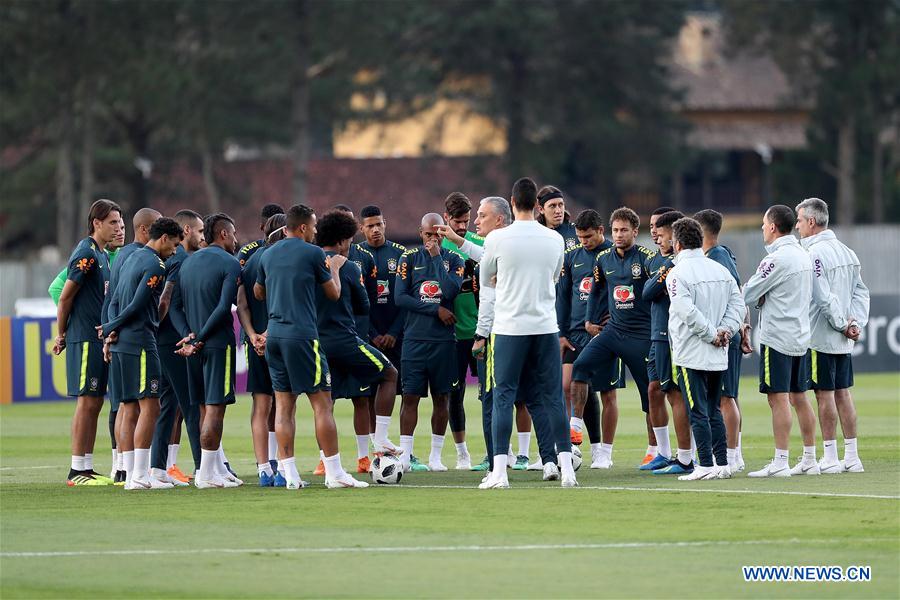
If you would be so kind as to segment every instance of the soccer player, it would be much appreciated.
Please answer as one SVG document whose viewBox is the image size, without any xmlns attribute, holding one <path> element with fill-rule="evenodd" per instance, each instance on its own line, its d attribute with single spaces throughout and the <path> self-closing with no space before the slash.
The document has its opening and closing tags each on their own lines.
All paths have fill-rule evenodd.
<svg viewBox="0 0 900 600">
<path fill-rule="evenodd" d="M 101 312 L 109 276 L 109 261 L 103 249 L 115 240 L 122 228 L 121 208 L 110 200 L 97 200 L 91 206 L 88 217 L 88 236 L 77 244 L 69 259 L 67 280 L 60 297 L 57 309 L 57 322 L 58 332 L 52 349 L 56 356 L 66 349 L 67 392 L 69 396 L 77 398 L 71 431 L 72 454 L 70 471 L 66 481 L 69 486 L 93 486 L 111 484 L 112 480 L 101 476 L 93 470 L 93 449 L 96 438 L 97 423 L 107 386 L 108 368 L 103 356 L 103 344 L 97 338 L 96 328 L 100 325 Z"/>
<path fill-rule="evenodd" d="M 257 466 L 260 487 L 283 487 L 287 482 L 278 475 L 277 463 L 271 464 L 274 457 L 271 452 L 274 433 L 270 431 L 270 423 L 274 424 L 274 392 L 268 366 L 264 356 L 265 342 L 263 335 L 268 327 L 268 310 L 265 300 L 257 300 L 252 291 L 258 276 L 260 262 L 266 250 L 285 237 L 283 231 L 287 217 L 281 212 L 270 217 L 264 227 L 265 245 L 258 249 L 244 265 L 241 271 L 242 284 L 237 291 L 237 313 L 243 329 L 247 364 L 247 392 L 252 395 L 251 433 Z"/>
<path fill-rule="evenodd" d="M 406 314 L 395 302 L 396 277 L 400 258 L 406 251 L 406 247 L 386 239 L 386 222 L 379 207 L 371 205 L 363 208 L 360 213 L 362 220 L 361 228 L 366 240 L 357 245 L 371 254 L 376 262 L 375 270 L 377 274 L 376 299 L 370 306 L 369 319 L 369 337 L 371 344 L 383 352 L 395 369 L 399 368 L 401 361 L 402 337 Z M 373 385 L 368 391 L 370 415 L 374 416 L 374 424 L 371 428 L 373 445 L 376 440 L 380 440 L 382 445 L 387 438 L 393 409 L 393 400 L 381 415 L 376 414 L 374 400 L 379 388 Z M 400 386 L 395 386 L 395 395 L 401 393 Z"/>
<path fill-rule="evenodd" d="M 688 411 L 678 387 L 678 380 L 673 367 L 668 331 L 670 300 L 666 287 L 666 279 L 674 264 L 675 251 L 674 247 L 673 224 L 684 216 L 679 211 L 670 211 L 652 218 L 654 237 L 659 250 L 649 261 L 650 277 L 644 287 L 643 296 L 651 302 L 651 348 L 648 362 L 649 390 L 651 412 L 656 411 L 653 417 L 654 435 L 658 445 L 658 453 L 654 460 L 641 466 L 641 470 L 648 470 L 656 474 L 687 474 L 693 471 L 691 434 Z M 677 453 L 672 455 L 667 424 L 667 415 L 664 409 L 660 411 L 654 404 L 662 399 L 653 398 L 655 390 L 667 398 L 671 407 L 677 442 Z"/>
<path fill-rule="evenodd" d="M 573 468 L 571 445 L 565 412 L 559 354 L 558 328 L 555 321 L 556 284 L 563 265 L 565 241 L 534 221 L 534 209 L 537 202 L 537 188 L 530 178 L 521 178 L 514 184 L 511 195 L 515 221 L 509 226 L 495 231 L 485 239 L 485 250 L 481 265 L 480 282 L 482 288 L 495 287 L 494 319 L 491 332 L 493 349 L 492 360 L 493 401 L 492 444 L 495 452 L 493 469 L 480 485 L 480 489 L 509 488 L 506 470 L 508 458 L 506 453 L 496 454 L 497 449 L 507 446 L 512 427 L 512 409 L 520 386 L 525 386 L 531 392 L 525 397 L 530 413 L 537 419 L 539 414 L 546 415 L 558 455 L 563 487 L 578 486 Z M 538 407 L 537 415 L 532 406 Z"/>
<path fill-rule="evenodd" d="M 744 316 L 745 321 L 740 330 L 728 345 L 729 366 L 722 378 L 721 412 L 726 426 L 729 465 L 734 473 L 744 470 L 744 462 L 741 449 L 741 425 L 742 419 L 738 403 L 739 384 L 742 355 L 752 353 L 750 338 L 749 311 Z M 705 209 L 695 214 L 693 218 L 699 222 L 703 231 L 703 250 L 706 256 L 727 268 L 734 278 L 738 286 L 741 286 L 741 280 L 737 270 L 735 257 L 729 248 L 718 243 L 718 238 L 722 223 L 722 215 L 711 209 Z"/>
<path fill-rule="evenodd" d="M 151 208 L 145 208 L 138 209 L 132 220 L 134 235 L 134 241 L 130 244 L 123 246 L 117 253 L 117 261 L 110 263 L 110 271 L 108 287 L 101 312 L 101 323 L 107 323 L 111 318 L 108 312 L 110 304 L 118 285 L 118 275 L 130 256 L 149 242 L 149 234 L 150 228 L 155 221 L 161 217 L 161 213 Z M 123 424 L 118 414 L 120 399 L 120 394 L 116 384 L 116 378 L 109 377 L 108 393 L 110 400 L 110 409 L 108 421 L 113 448 L 117 449 L 115 483 L 124 483 L 126 470 L 118 456 L 118 441 L 124 433 L 119 431 Z M 125 442 L 130 446 L 131 442 Z"/>
<path fill-rule="evenodd" d="M 736 282 L 727 269 L 704 255 L 702 250 L 703 238 L 700 225 L 692 219 L 682 217 L 671 225 L 675 242 L 675 265 L 665 280 L 670 302 L 668 328 L 672 351 L 672 362 L 678 375 L 678 385 L 690 408 L 692 428 L 697 446 L 699 463 L 691 473 L 679 476 L 679 480 L 699 480 L 731 477 L 726 454 L 726 433 L 719 407 L 722 373 L 728 369 L 727 345 L 741 326 L 746 309 Z M 714 466 L 713 453 L 719 466 Z"/>
<path fill-rule="evenodd" d="M 813 264 L 811 319 L 811 338 L 809 355 L 812 388 L 816 397 L 824 446 L 824 456 L 819 463 L 820 473 L 828 474 L 865 471 L 857 453 L 856 411 L 850 392 L 853 382 L 851 352 L 868 320 L 870 299 L 868 290 L 860 277 L 860 263 L 855 253 L 837 239 L 833 231 L 828 228 L 829 217 L 827 204 L 819 198 L 808 198 L 797 206 L 797 228 L 801 237 L 801 244 L 810 254 Z M 844 462 L 838 462 L 836 442 L 836 425 L 839 416 L 845 443 Z"/>
<path fill-rule="evenodd" d="M 166 260 L 166 280 L 159 303 L 159 323 L 157 342 L 162 376 L 159 395 L 160 409 L 151 450 L 151 475 L 164 481 L 163 473 L 174 482 L 189 483 L 191 479 L 176 465 L 180 446 L 181 419 L 183 419 L 191 449 L 195 471 L 199 469 L 201 455 L 199 421 L 199 407 L 190 401 L 186 359 L 176 353 L 178 343 L 184 336 L 179 332 L 188 330 L 181 291 L 178 284 L 181 266 L 186 258 L 200 249 L 200 244 L 204 234 L 203 218 L 193 210 L 185 209 L 174 214 L 174 219 L 182 229 L 183 239 L 173 255 Z"/>
<path fill-rule="evenodd" d="M 442 216 L 430 212 L 422 218 L 419 230 L 424 247 L 409 250 L 401 256 L 395 290 L 395 303 L 407 311 L 401 361 L 403 395 L 400 414 L 400 441 L 403 452 L 401 460 L 406 470 L 419 471 L 446 471 L 447 467 L 442 463 L 441 454 L 449 417 L 448 412 L 449 394 L 459 383 L 456 361 L 455 316 L 451 309 L 460 288 L 465 267 L 459 255 L 441 248 L 442 237 L 434 227 L 443 224 Z M 414 433 L 418 418 L 417 412 L 420 399 L 430 391 L 433 401 L 431 450 L 428 465 L 421 464 L 413 454 Z"/>
<path fill-rule="evenodd" d="M 119 281 L 108 310 L 109 321 L 104 322 L 101 328 L 102 337 L 109 341 L 112 356 L 110 380 L 116 381 L 116 386 L 123 413 L 119 446 L 123 450 L 126 476 L 125 490 L 137 490 L 173 488 L 173 483 L 150 475 L 150 449 L 160 408 L 159 401 L 161 370 L 157 346 L 157 336 L 159 321 L 159 300 L 165 284 L 166 266 L 164 261 L 174 254 L 183 237 L 183 228 L 174 219 L 160 218 L 150 227 L 148 244 L 134 252 L 118 273 Z M 168 430 L 163 439 L 168 439 Z"/>
<path fill-rule="evenodd" d="M 188 331 L 178 343 L 180 355 L 188 357 L 188 380 L 192 403 L 200 406 L 200 428 L 201 458 L 200 467 L 193 484 L 199 489 L 236 487 L 244 483 L 227 469 L 221 444 L 225 410 L 227 405 L 235 403 L 235 341 L 231 308 L 236 301 L 237 288 L 240 282 L 240 264 L 234 256 L 237 244 L 234 221 L 223 212 L 207 216 L 204 222 L 204 236 L 208 246 L 186 258 L 182 264 L 179 279 Z"/>
<path fill-rule="evenodd" d="M 755 304 L 759 309 L 760 353 L 760 392 L 766 394 L 771 409 L 775 446 L 775 458 L 762 469 L 749 473 L 749 477 L 791 477 L 789 463 L 789 441 L 792 422 L 791 403 L 797 412 L 804 446 L 802 465 L 803 473 L 818 474 L 819 470 L 815 458 L 815 415 L 809 402 L 803 394 L 809 387 L 809 365 L 805 358 L 810 342 L 810 320 L 809 309 L 812 299 L 812 263 L 810 257 L 792 234 L 796 219 L 793 211 L 785 205 L 774 205 L 767 210 L 763 218 L 762 232 L 768 254 L 760 263 L 756 272 L 744 286 L 743 293 L 746 304 Z"/>
<path fill-rule="evenodd" d="M 455 326 L 457 358 L 457 373 L 460 384 L 450 393 L 449 420 L 450 428 L 456 445 L 457 455 L 456 470 L 470 470 L 472 465 L 465 438 L 465 410 L 464 406 L 466 386 L 465 382 L 469 372 L 477 374 L 477 368 L 472 352 L 477 315 L 477 309 L 473 287 L 473 279 L 476 262 L 460 250 L 455 243 L 445 237 L 442 241 L 442 248 L 458 254 L 464 262 L 464 271 L 460 291 L 453 303 L 453 311 L 456 318 Z M 460 192 L 452 192 L 445 200 L 444 222 L 459 236 L 479 246 L 483 246 L 483 238 L 467 230 L 471 219 L 471 204 L 468 198 Z"/>
<path fill-rule="evenodd" d="M 575 228 L 570 221 L 570 217 L 565 207 L 564 195 L 560 189 L 550 185 L 541 188 L 537 197 L 537 207 L 538 213 L 537 222 L 557 232 L 563 237 L 566 250 L 577 246 L 579 242 Z"/>
<path fill-rule="evenodd" d="M 579 445 L 582 441 L 583 431 L 586 423 L 590 441 L 592 465 L 599 464 L 602 440 L 601 431 L 601 417 L 597 390 L 601 394 L 603 405 L 602 416 L 607 435 L 613 435 L 617 413 L 616 402 L 616 387 L 625 383 L 620 377 L 620 361 L 615 362 L 612 373 L 598 374 L 588 392 L 588 398 L 581 418 L 573 412 L 570 388 L 572 377 L 572 365 L 593 336 L 585 328 L 588 297 L 592 286 L 594 262 L 598 253 L 613 246 L 604 236 L 604 230 L 600 214 L 593 210 L 584 210 L 576 219 L 574 225 L 580 243 L 566 251 L 563 268 L 557 287 L 556 311 L 559 330 L 559 342 L 562 361 L 562 381 L 569 414 L 572 443 Z M 608 310 L 600 311 L 608 316 Z"/>
<path fill-rule="evenodd" d="M 366 473 L 371 469 L 368 454 L 369 430 L 367 397 L 359 397 L 359 393 L 370 387 L 376 387 L 375 409 L 378 416 L 390 418 L 396 394 L 397 371 L 381 351 L 361 339 L 356 329 L 355 316 L 369 312 L 368 297 L 364 288 L 362 274 L 354 262 L 348 260 L 339 271 L 341 295 L 337 302 L 329 301 L 321 292 L 317 300 L 317 315 L 319 338 L 332 375 L 332 397 L 351 397 L 354 405 L 354 422 L 358 444 L 358 473 Z M 358 230 L 358 224 L 352 216 L 338 210 L 325 215 L 317 224 L 317 244 L 322 247 L 329 259 L 336 255 L 347 257 L 354 236 Z M 386 431 L 380 431 L 375 443 L 375 453 L 399 454 L 399 450 L 388 440 Z"/>
<path fill-rule="evenodd" d="M 612 212 L 610 222 L 614 247 L 598 253 L 594 265 L 594 278 L 588 302 L 586 328 L 589 332 L 601 322 L 601 296 L 606 292 L 610 319 L 584 349 L 573 365 L 572 386 L 573 405 L 577 414 L 582 411 L 587 398 L 587 385 L 597 373 L 610 373 L 617 358 L 621 359 L 629 369 L 640 394 L 643 413 L 649 411 L 647 362 L 650 348 L 650 303 L 643 295 L 643 288 L 649 276 L 649 260 L 655 253 L 636 243 L 640 220 L 637 214 L 629 208 L 623 207 Z M 599 464 L 599 468 L 611 468 L 615 425 L 608 440 L 604 437 Z"/>
<path fill-rule="evenodd" d="M 278 204 L 271 203 L 265 205 L 261 210 L 259 222 L 259 230 L 264 233 L 264 237 L 246 244 L 238 249 L 237 256 L 242 269 L 254 254 L 266 245 L 265 227 L 269 219 L 273 216 L 279 214 L 284 214 L 284 208 Z"/>
<path fill-rule="evenodd" d="M 269 319 L 265 339 L 265 351 L 276 399 L 276 435 L 278 440 L 279 470 L 284 471 L 287 489 L 300 489 L 305 485 L 298 472 L 294 454 L 296 398 L 301 393 L 307 394 L 314 413 L 316 438 L 324 455 L 325 483 L 328 488 L 367 487 L 367 483 L 354 479 L 341 466 L 330 388 L 331 376 L 318 337 L 316 300 L 319 287 L 330 302 L 337 302 L 341 296 L 340 270 L 347 259 L 339 254 L 327 259 L 321 248 L 312 244 L 316 234 L 316 215 L 312 209 L 304 205 L 294 205 L 287 212 L 285 230 L 286 238 L 266 250 L 260 262 L 254 293 L 257 299 L 266 301 Z"/>
</svg>

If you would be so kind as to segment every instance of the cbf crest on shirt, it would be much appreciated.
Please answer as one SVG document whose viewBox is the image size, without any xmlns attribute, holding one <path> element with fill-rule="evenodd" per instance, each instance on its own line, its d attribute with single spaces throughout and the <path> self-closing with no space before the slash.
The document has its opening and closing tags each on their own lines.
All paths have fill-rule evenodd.
<svg viewBox="0 0 900 600">
<path fill-rule="evenodd" d="M 425 249 L 417 248 L 403 254 L 399 260 L 396 280 L 395 301 L 397 305 L 408 310 L 404 334 L 406 339 L 426 341 L 455 340 L 454 326 L 445 326 L 436 315 L 440 306 L 452 311 L 453 301 L 459 293 L 464 269 L 463 260 L 457 255 L 443 249 L 439 255 L 432 257 Z"/>
</svg>

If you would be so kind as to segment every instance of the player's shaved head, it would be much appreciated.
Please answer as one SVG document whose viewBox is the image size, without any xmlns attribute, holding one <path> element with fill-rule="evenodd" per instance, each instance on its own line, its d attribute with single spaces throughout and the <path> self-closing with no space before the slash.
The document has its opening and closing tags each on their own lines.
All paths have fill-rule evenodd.
<svg viewBox="0 0 900 600">
<path fill-rule="evenodd" d="M 443 225 L 444 221 L 442 216 L 436 213 L 429 213 L 424 215 L 421 221 L 421 228 L 424 230 L 431 230 L 434 226 L 439 225 Z"/>
<path fill-rule="evenodd" d="M 152 224 L 162 216 L 161 213 L 151 208 L 146 207 L 138 210 L 133 217 L 133 226 L 136 232 L 141 227 L 149 228 Z"/>
</svg>

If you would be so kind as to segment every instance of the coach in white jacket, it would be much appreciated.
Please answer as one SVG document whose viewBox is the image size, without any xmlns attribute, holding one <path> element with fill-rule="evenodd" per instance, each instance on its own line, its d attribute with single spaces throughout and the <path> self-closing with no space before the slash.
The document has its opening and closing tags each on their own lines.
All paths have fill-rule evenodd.
<svg viewBox="0 0 900 600">
<path fill-rule="evenodd" d="M 801 244 L 809 252 L 813 265 L 812 288 L 812 302 L 810 306 L 811 336 L 809 356 L 812 387 L 815 393 L 824 445 L 824 458 L 817 464 L 821 473 L 864 472 L 863 466 L 857 454 L 856 411 L 849 389 L 853 384 L 851 352 L 862 328 L 867 324 L 870 300 L 868 290 L 861 279 L 859 259 L 853 251 L 837 239 L 833 231 L 828 229 L 829 214 L 827 203 L 817 198 L 808 198 L 797 206 L 797 229 L 801 237 Z M 836 440 L 836 426 L 839 415 L 845 441 L 844 462 L 838 462 Z"/>
<path fill-rule="evenodd" d="M 789 437 L 792 423 L 791 403 L 797 412 L 804 447 L 803 462 L 807 467 L 804 473 L 817 474 L 818 470 L 807 466 L 815 461 L 815 414 L 810 404 L 803 394 L 809 387 L 809 371 L 806 355 L 810 342 L 809 308 L 812 297 L 812 261 L 792 233 L 796 220 L 793 210 L 783 204 L 769 207 L 763 218 L 762 232 L 768 254 L 761 262 L 756 272 L 744 286 L 744 299 L 747 304 L 759 306 L 760 364 L 760 392 L 766 394 L 772 411 L 775 448 L 775 459 L 761 470 L 749 473 L 750 477 L 787 477 L 792 474 L 788 462 Z"/>
<path fill-rule="evenodd" d="M 691 425 L 697 448 L 699 463 L 690 474 L 679 476 L 680 481 L 731 477 L 731 472 L 727 464 L 726 432 L 719 405 L 722 375 L 728 368 L 727 346 L 732 337 L 740 328 L 745 306 L 734 278 L 727 269 L 704 255 L 702 230 L 698 222 L 689 218 L 681 218 L 672 225 L 676 255 L 673 268 L 667 276 L 666 284 L 670 300 L 668 330 L 672 353 L 672 362 L 680 389 L 690 411 Z M 714 467 L 713 453 L 719 466 Z"/>
</svg>

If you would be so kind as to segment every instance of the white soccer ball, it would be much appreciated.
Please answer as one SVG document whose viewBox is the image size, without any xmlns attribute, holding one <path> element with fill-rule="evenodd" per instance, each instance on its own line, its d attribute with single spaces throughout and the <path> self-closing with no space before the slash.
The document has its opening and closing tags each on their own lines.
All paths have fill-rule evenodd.
<svg viewBox="0 0 900 600">
<path fill-rule="evenodd" d="M 572 445 L 572 461 L 573 468 L 576 472 L 581 468 L 583 461 L 583 456 L 581 450 L 576 445 Z M 559 459 L 557 459 L 557 466 L 561 468 L 559 464 Z"/>
<path fill-rule="evenodd" d="M 403 474 L 403 467 L 400 459 L 395 456 L 386 454 L 375 457 L 371 464 L 371 474 L 373 482 L 379 484 L 396 484 L 400 482 Z"/>
</svg>

